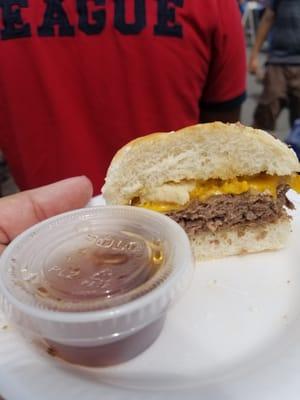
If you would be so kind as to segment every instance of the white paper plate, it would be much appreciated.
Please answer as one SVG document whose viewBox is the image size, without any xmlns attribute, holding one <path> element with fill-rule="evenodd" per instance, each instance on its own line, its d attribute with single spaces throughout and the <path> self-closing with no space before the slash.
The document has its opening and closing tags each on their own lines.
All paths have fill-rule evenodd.
<svg viewBox="0 0 300 400">
<path fill-rule="evenodd" d="M 23 340 L 9 325 L 7 329 L 1 329 L 6 323 L 0 314 L 0 393 L 8 400 L 111 400 L 189 399 L 222 400 L 298 400 L 300 390 L 300 197 L 292 194 L 294 202 L 298 203 L 298 209 L 295 213 L 291 239 L 287 248 L 281 251 L 237 257 L 203 263 L 198 266 L 194 279 L 187 293 L 174 307 L 170 313 L 162 334 L 152 347 L 135 359 L 117 367 L 93 370 L 75 367 L 34 351 Z M 96 198 L 94 204 L 102 201 Z"/>
</svg>

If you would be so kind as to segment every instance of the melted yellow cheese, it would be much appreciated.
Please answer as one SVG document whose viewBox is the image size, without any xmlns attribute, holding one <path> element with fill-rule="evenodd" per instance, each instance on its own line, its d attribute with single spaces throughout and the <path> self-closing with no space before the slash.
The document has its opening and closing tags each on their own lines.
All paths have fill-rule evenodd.
<svg viewBox="0 0 300 400">
<path fill-rule="evenodd" d="M 300 193 L 300 175 L 295 175 L 288 176 L 287 183 L 291 188 L 292 189 L 298 193 Z"/>
<path fill-rule="evenodd" d="M 277 176 L 268 176 L 263 174 L 250 177 L 239 177 L 232 179 L 224 181 L 220 180 L 216 180 L 198 181 L 195 189 L 190 195 L 192 199 L 206 200 L 208 198 L 215 195 L 226 194 L 241 194 L 250 191 L 255 193 L 259 193 L 266 192 L 271 195 L 276 196 L 276 190 L 278 185 L 284 181 L 284 178 Z"/>
<path fill-rule="evenodd" d="M 139 204 L 138 207 L 142 207 L 147 209 L 159 212 L 164 213 L 172 211 L 178 211 L 181 209 L 187 207 L 173 203 L 165 202 L 144 202 L 146 203 Z"/>
<path fill-rule="evenodd" d="M 236 195 L 248 192 L 255 193 L 265 193 L 276 197 L 277 191 L 277 187 L 281 184 L 287 184 L 294 190 L 300 194 L 300 175 L 282 176 L 273 176 L 265 174 L 260 174 L 253 176 L 239 177 L 225 181 L 218 179 L 212 179 L 205 181 L 197 181 L 195 189 L 190 192 L 190 200 L 196 200 L 204 201 L 212 196 L 227 194 L 234 194 Z M 174 203 L 164 202 L 153 202 L 145 202 L 137 205 L 138 206 L 159 212 L 164 212 L 177 211 L 186 207 L 188 203 L 183 206 Z"/>
</svg>

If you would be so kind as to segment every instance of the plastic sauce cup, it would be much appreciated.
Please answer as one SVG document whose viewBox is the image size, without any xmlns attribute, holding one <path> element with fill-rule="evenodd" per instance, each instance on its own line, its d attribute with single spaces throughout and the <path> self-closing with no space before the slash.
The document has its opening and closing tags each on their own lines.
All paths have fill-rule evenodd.
<svg viewBox="0 0 300 400">
<path fill-rule="evenodd" d="M 194 262 L 188 238 L 182 228 L 168 217 L 158 213 L 139 208 L 126 206 L 102 206 L 82 209 L 62 214 L 39 223 L 18 236 L 6 249 L 0 259 L 0 288 L 2 308 L 7 317 L 25 336 L 29 336 L 33 341 L 45 344 L 49 353 L 72 363 L 90 366 L 101 366 L 117 364 L 126 361 L 142 352 L 152 344 L 161 332 L 168 309 L 186 288 L 192 274 Z"/>
</svg>

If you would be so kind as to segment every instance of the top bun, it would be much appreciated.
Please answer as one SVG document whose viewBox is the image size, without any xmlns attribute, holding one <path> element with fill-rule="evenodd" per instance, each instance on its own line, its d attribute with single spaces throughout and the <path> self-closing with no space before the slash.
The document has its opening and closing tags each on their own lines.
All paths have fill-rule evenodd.
<svg viewBox="0 0 300 400">
<path fill-rule="evenodd" d="M 246 127 L 239 123 L 233 124 L 226 124 L 219 122 L 200 124 L 192 126 L 171 133 L 156 133 L 142 137 L 130 142 L 118 151 L 110 165 L 102 192 L 107 202 L 111 204 L 126 204 L 140 193 L 144 188 L 159 187 L 167 182 L 179 182 L 183 180 L 205 180 L 213 178 L 219 178 L 225 180 L 240 176 L 248 175 L 249 176 L 264 172 L 271 175 L 289 175 L 300 170 L 298 159 L 294 151 L 280 141 L 264 131 Z"/>
</svg>

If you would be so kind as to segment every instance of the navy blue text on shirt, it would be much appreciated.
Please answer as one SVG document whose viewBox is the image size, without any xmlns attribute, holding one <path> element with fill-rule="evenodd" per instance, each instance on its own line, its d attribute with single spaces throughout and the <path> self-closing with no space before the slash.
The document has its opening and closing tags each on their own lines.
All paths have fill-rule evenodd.
<svg viewBox="0 0 300 400">
<path fill-rule="evenodd" d="M 27 7 L 34 7 L 34 3 L 38 0 L 33 0 L 29 6 L 29 0 L 0 0 L 0 40 L 5 40 L 31 37 L 32 35 L 36 35 L 40 37 L 52 37 L 56 36 L 67 37 L 71 37 L 75 35 L 77 29 L 87 35 L 96 35 L 101 33 L 106 26 L 107 20 L 106 0 L 74 0 L 74 5 L 78 18 L 76 26 L 70 23 L 69 17 L 64 6 L 64 0 L 43 0 L 44 6 L 44 14 L 41 19 L 40 23 L 35 30 L 25 18 L 22 13 Z M 134 20 L 129 22 L 126 19 L 126 2 L 128 7 L 128 1 L 124 0 L 114 0 L 114 28 L 123 35 L 135 35 L 141 33 L 147 24 L 146 0 L 133 0 Z M 156 0 L 157 4 L 157 17 L 156 22 L 153 28 L 153 34 L 159 36 L 177 37 L 181 38 L 183 35 L 182 25 L 176 20 L 176 10 L 184 6 L 184 0 Z M 93 5 L 93 10 L 88 9 Z"/>
</svg>

